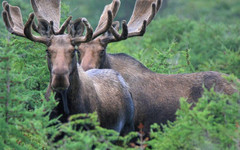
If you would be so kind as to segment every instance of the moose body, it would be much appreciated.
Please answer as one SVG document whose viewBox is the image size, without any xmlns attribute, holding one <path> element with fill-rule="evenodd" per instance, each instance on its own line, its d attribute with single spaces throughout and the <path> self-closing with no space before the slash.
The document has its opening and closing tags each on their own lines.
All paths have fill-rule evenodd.
<svg viewBox="0 0 240 150">
<path fill-rule="evenodd" d="M 78 48 L 79 54 L 79 63 L 85 71 L 96 68 L 102 69 L 109 68 L 118 71 L 123 77 L 128 84 L 134 102 L 135 108 L 134 124 L 136 129 L 141 122 L 144 126 L 143 131 L 147 134 L 150 130 L 150 125 L 154 123 L 163 124 L 168 121 L 175 121 L 175 114 L 180 105 L 179 100 L 182 97 L 186 98 L 189 103 L 195 103 L 202 95 L 204 86 L 208 89 L 213 87 L 216 91 L 231 94 L 235 91 L 231 84 L 228 83 L 222 76 L 222 74 L 215 72 L 204 72 L 188 74 L 184 74 L 168 75 L 155 73 L 151 71 L 138 61 L 130 56 L 123 54 L 107 54 L 106 51 L 108 43 L 117 42 L 132 37 L 139 36 L 143 36 L 146 30 L 147 25 L 150 23 L 161 6 L 163 0 L 136 0 L 135 6 L 131 17 L 128 23 L 124 21 L 122 23 L 122 33 L 118 34 L 119 28 L 119 22 L 113 22 L 111 27 L 104 33 L 100 36 L 93 36 L 93 40 L 86 43 L 82 43 Z M 117 0 L 112 0 L 115 1 L 121 1 Z M 104 16 L 103 12 L 102 16 Z M 99 25 L 101 25 L 100 21 Z"/>
<path fill-rule="evenodd" d="M 123 54 L 107 54 L 107 52 L 99 65 L 98 65 L 100 69 L 106 68 L 110 68 L 119 72 L 123 77 L 128 84 L 135 106 L 135 120 L 134 118 L 135 129 L 141 122 L 144 126 L 143 130 L 147 133 L 150 131 L 150 125 L 154 123 L 164 124 L 168 121 L 174 121 L 176 117 L 175 114 L 180 105 L 179 99 L 182 97 L 187 99 L 188 102 L 194 104 L 202 95 L 205 86 L 208 90 L 213 87 L 216 92 L 222 92 L 227 94 L 231 94 L 235 91 L 233 87 L 223 78 L 223 74 L 216 72 L 211 71 L 207 72 L 203 72 L 187 74 L 180 74 L 170 75 L 155 73 L 150 70 L 138 61 L 130 56 Z M 84 47 L 89 43 L 86 43 L 81 46 Z"/>
</svg>

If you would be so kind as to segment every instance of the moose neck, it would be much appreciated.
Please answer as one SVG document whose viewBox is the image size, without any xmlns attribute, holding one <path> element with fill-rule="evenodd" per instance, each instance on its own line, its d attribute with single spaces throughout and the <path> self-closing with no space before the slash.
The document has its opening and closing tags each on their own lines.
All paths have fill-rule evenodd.
<svg viewBox="0 0 240 150">
<path fill-rule="evenodd" d="M 109 61 L 109 57 L 107 53 L 106 53 L 103 59 L 101 65 L 100 63 L 99 69 L 111 69 L 111 65 Z"/>
<path fill-rule="evenodd" d="M 97 99 L 97 95 L 94 88 L 93 83 L 89 78 L 87 74 L 83 70 L 82 68 L 77 65 L 76 60 L 73 65 L 73 71 L 70 75 L 69 79 L 70 81 L 70 85 L 67 92 L 67 96 L 68 106 L 70 110 L 70 114 L 81 113 L 88 113 L 93 112 L 94 109 L 91 103 L 94 98 Z"/>
</svg>

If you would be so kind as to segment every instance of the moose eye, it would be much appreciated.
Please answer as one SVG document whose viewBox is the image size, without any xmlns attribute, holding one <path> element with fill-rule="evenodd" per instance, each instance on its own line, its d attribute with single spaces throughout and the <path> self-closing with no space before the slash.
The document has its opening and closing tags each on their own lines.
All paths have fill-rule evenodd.
<svg viewBox="0 0 240 150">
<path fill-rule="evenodd" d="M 48 57 L 51 57 L 51 55 L 48 49 L 46 51 Z"/>
<path fill-rule="evenodd" d="M 74 57 L 76 52 L 77 52 L 76 48 L 72 53 L 72 57 Z"/>
<path fill-rule="evenodd" d="M 105 53 L 105 49 L 103 50 L 101 50 L 100 55 L 101 56 L 103 56 Z"/>
</svg>

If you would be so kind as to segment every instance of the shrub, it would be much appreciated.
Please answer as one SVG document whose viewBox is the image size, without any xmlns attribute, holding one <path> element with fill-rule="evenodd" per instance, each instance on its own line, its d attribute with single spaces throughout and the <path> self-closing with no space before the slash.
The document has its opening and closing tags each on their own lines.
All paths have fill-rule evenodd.
<svg viewBox="0 0 240 150">
<path fill-rule="evenodd" d="M 1 85 L 0 90 L 0 122 L 1 126 L 0 133 L 0 147 L 4 149 L 35 149 L 48 147 L 49 142 L 46 136 L 50 129 L 53 133 L 58 131 L 54 128 L 46 128 L 50 124 L 49 117 L 45 114 L 48 112 L 57 104 L 51 97 L 51 101 L 47 103 L 43 95 L 43 91 L 46 89 L 48 75 L 46 73 L 46 66 L 44 57 L 40 45 L 34 44 L 29 45 L 29 41 L 13 38 L 10 40 L 1 39 L 0 50 L 1 55 L 0 68 L 0 74 L 1 72 L 0 81 Z"/>
</svg>

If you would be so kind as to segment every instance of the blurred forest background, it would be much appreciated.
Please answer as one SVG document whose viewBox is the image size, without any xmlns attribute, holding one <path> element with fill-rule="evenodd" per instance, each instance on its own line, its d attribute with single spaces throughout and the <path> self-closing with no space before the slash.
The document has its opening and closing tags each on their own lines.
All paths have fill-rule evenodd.
<svg viewBox="0 0 240 150">
<path fill-rule="evenodd" d="M 1 15 L 0 22 L 0 116 L 0 149 L 90 149 L 94 148 L 103 149 L 125 149 L 129 148 L 164 149 L 240 149 L 240 119 L 239 94 L 230 96 L 207 91 L 193 110 L 189 110 L 190 106 L 183 98 L 181 101 L 181 107 L 177 113 L 177 121 L 164 126 L 164 131 L 161 131 L 159 125 L 153 125 L 150 139 L 141 139 L 142 133 L 132 133 L 125 137 L 118 137 L 117 133 L 112 131 L 100 128 L 96 120 L 96 115 L 90 115 L 88 119 L 75 121 L 78 116 L 74 116 L 70 118 L 70 123 L 49 127 L 49 125 L 57 120 L 49 121 L 47 113 L 56 105 L 53 96 L 49 102 L 46 102 L 44 96 L 49 80 L 49 74 L 45 57 L 45 46 L 35 43 L 23 38 L 17 37 L 8 33 L 5 27 Z M 229 80 L 234 81 L 240 78 L 240 0 L 164 0 L 164 4 L 152 23 L 148 27 L 144 37 L 136 37 L 108 45 L 107 53 L 126 53 L 132 56 L 141 62 L 154 72 L 169 74 L 198 72 L 201 71 L 216 71 L 228 74 L 230 75 Z M 87 18 L 91 25 L 95 28 L 105 5 L 111 3 L 111 0 L 76 0 L 66 1 L 62 0 L 62 23 L 68 16 L 72 15 L 74 19 L 81 17 Z M 129 20 L 134 6 L 135 0 L 122 0 L 120 9 L 115 20 Z M 8 0 L 9 4 L 21 7 L 24 22 L 26 22 L 29 14 L 32 10 L 29 0 Z M 48 134 L 57 135 L 61 131 L 68 133 L 67 137 L 57 143 L 53 143 L 47 136 Z M 96 128 L 88 131 L 81 130 L 75 131 L 73 125 L 77 123 L 83 124 L 90 123 Z M 138 137 L 138 144 L 128 144 L 133 137 Z M 122 144 L 120 146 L 110 141 L 115 141 L 120 140 Z"/>
</svg>

